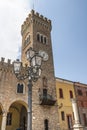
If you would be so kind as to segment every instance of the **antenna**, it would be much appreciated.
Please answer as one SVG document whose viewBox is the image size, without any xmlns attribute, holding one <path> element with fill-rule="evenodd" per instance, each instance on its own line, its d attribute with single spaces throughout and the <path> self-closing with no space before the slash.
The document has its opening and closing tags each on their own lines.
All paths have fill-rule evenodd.
<svg viewBox="0 0 87 130">
<path fill-rule="evenodd" d="M 33 7 L 33 11 L 34 9 L 34 0 L 33 1 L 33 6 L 32 4 Z"/>
<path fill-rule="evenodd" d="M 34 9 L 34 2 L 33 4 L 33 11 Z"/>
</svg>

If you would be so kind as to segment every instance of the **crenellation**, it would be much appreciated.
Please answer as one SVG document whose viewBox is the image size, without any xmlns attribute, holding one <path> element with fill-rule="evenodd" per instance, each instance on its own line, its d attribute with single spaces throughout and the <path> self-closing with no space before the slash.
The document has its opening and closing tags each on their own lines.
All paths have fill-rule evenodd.
<svg viewBox="0 0 87 130">
<path fill-rule="evenodd" d="M 43 15 L 40 15 L 40 18 L 44 18 Z"/>
<path fill-rule="evenodd" d="M 28 23 L 29 19 L 29 17 L 27 17 L 26 20 L 26 25 Z"/>
<path fill-rule="evenodd" d="M 9 64 L 7 65 L 11 64 L 11 60 L 9 58 L 7 63 Z"/>
<path fill-rule="evenodd" d="M 24 21 L 24 26 L 26 23 L 26 21 Z"/>
<path fill-rule="evenodd" d="M 36 16 L 40 17 L 39 16 L 39 13 L 37 12 L 36 11 Z"/>
<path fill-rule="evenodd" d="M 32 9 L 31 14 L 30 13 L 24 22 L 21 27 L 22 29 L 22 33 L 21 33 L 22 35 L 24 31 L 27 27 L 26 28 L 28 21 L 29 23 L 29 19 L 32 15 L 33 19 L 33 23 L 35 21 L 37 23 L 38 23 L 38 19 L 35 19 L 34 16 L 36 16 L 36 17 L 41 19 L 41 24 L 43 19 L 43 22 L 47 22 L 46 25 L 47 23 L 51 25 L 51 21 L 52 20 L 48 19 L 42 15 L 41 15 L 33 10 Z M 42 23 L 41 25 L 43 25 Z"/>
<path fill-rule="evenodd" d="M 48 21 L 51 25 L 51 20 L 49 19 L 48 20 Z"/>
<path fill-rule="evenodd" d="M 44 19 L 45 21 L 49 21 L 48 20 L 45 16 Z"/>
<path fill-rule="evenodd" d="M 3 63 L 5 60 L 5 58 L 1 57 L 1 62 Z"/>
<path fill-rule="evenodd" d="M 13 64 L 11 64 L 11 60 L 9 58 L 6 63 L 5 61 L 5 58 L 2 57 L 0 63 L 0 71 L 6 72 L 11 71 L 12 71 L 13 67 Z"/>
<path fill-rule="evenodd" d="M 34 13 L 33 14 L 39 18 L 40 18 L 49 23 L 51 23 L 51 20 L 48 19 L 42 15 L 41 15 L 38 13 L 34 11 Z"/>
</svg>

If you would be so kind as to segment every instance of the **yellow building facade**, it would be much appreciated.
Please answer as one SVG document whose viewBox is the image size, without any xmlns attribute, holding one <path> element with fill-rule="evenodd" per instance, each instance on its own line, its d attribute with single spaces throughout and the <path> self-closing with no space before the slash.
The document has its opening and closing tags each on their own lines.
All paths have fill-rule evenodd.
<svg viewBox="0 0 87 130">
<path fill-rule="evenodd" d="M 72 107 L 71 98 L 75 98 L 74 87 L 74 85 L 72 81 L 64 80 L 66 79 L 56 78 L 56 88 L 57 96 L 58 106 L 59 120 L 60 129 L 63 130 L 69 129 L 72 128 L 74 120 L 73 112 Z"/>
</svg>

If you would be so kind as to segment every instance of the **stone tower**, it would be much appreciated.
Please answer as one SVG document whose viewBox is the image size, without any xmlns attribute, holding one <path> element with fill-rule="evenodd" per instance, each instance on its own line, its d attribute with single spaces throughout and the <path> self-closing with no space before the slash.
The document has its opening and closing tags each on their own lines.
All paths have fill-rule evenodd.
<svg viewBox="0 0 87 130">
<path fill-rule="evenodd" d="M 33 83 L 32 98 L 32 129 L 35 130 L 58 130 L 58 109 L 56 99 L 56 95 L 55 78 L 54 73 L 53 56 L 52 52 L 51 35 L 51 31 L 52 27 L 51 24 L 51 20 L 47 19 L 47 18 L 40 15 L 33 10 L 31 12 L 24 22 L 21 28 L 22 40 L 22 57 L 21 57 L 23 64 L 25 64 L 27 63 L 26 56 L 26 52 L 31 46 L 34 50 L 38 51 L 43 50 L 41 51 L 45 51 L 48 55 L 49 56 L 48 61 L 42 63 L 42 72 L 41 76 L 38 80 L 37 82 Z"/>
</svg>

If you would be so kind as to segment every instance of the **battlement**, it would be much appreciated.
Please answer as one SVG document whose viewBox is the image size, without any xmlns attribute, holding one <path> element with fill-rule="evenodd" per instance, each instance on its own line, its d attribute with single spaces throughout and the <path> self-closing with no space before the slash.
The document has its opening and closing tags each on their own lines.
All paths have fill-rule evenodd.
<svg viewBox="0 0 87 130">
<path fill-rule="evenodd" d="M 6 63 L 5 58 L 1 57 L 0 64 L 0 71 L 2 71 L 2 70 L 7 72 L 8 71 L 14 72 L 13 71 L 13 62 L 12 64 L 10 59 L 8 59 Z"/>
<path fill-rule="evenodd" d="M 12 65 L 11 60 L 9 58 L 6 63 L 5 61 L 5 58 L 1 57 L 0 64 L 5 64 L 3 63 L 10 65 Z"/>
<path fill-rule="evenodd" d="M 13 69 L 13 60 L 12 62 L 9 58 L 6 63 L 5 58 L 1 57 L 0 64 L 0 70 L 2 68 L 6 68 Z M 26 64 L 25 63 L 23 67 L 28 65 Z"/>
<path fill-rule="evenodd" d="M 38 17 L 49 23 L 51 23 L 51 20 L 50 20 L 42 15 L 40 15 L 37 11 L 36 13 L 33 9 L 31 12 L 31 15 L 37 16 Z"/>
<path fill-rule="evenodd" d="M 51 29 L 51 20 L 47 18 L 42 15 L 41 15 L 37 12 L 36 12 L 33 10 L 32 9 L 30 13 L 22 25 L 21 28 L 22 31 L 21 32 L 22 35 L 24 31 L 30 23 L 31 22 L 33 22 L 39 24 L 44 27 L 48 29 Z M 38 20 L 39 18 L 39 22 Z M 40 21 L 41 19 L 41 23 Z"/>
</svg>

